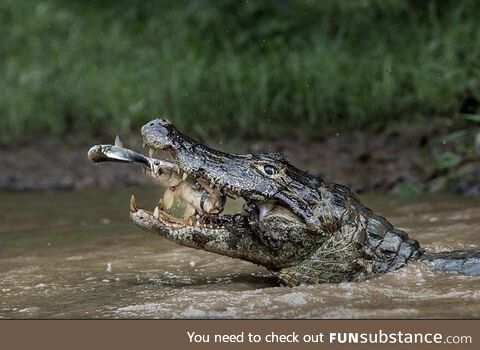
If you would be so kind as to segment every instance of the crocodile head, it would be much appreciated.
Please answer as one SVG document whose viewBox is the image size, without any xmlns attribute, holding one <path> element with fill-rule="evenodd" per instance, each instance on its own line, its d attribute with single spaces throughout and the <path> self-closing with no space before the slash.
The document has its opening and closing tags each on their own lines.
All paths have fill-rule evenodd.
<svg viewBox="0 0 480 350">
<path fill-rule="evenodd" d="M 142 129 L 142 133 L 145 144 L 156 150 L 166 150 L 171 153 L 181 171 L 209 184 L 210 188 L 218 190 L 232 197 L 242 197 L 252 207 L 257 207 L 260 219 L 269 212 L 268 208 L 280 207 L 285 208 L 291 213 L 290 217 L 304 221 L 306 225 L 315 225 L 311 202 L 319 199 L 317 189 L 321 183 L 319 179 L 295 168 L 288 163 L 286 157 L 280 153 L 264 153 L 239 155 L 226 153 L 215 150 L 193 140 L 177 130 L 168 120 L 157 119 L 145 124 Z"/>
<path fill-rule="evenodd" d="M 396 232 L 388 222 L 364 207 L 346 187 L 327 183 L 320 178 L 300 170 L 288 163 L 285 157 L 279 153 L 231 154 L 212 149 L 190 138 L 179 131 L 167 120 L 157 119 L 143 125 L 142 130 L 143 140 L 151 149 L 151 154 L 160 149 L 171 154 L 169 169 L 174 169 L 175 184 L 172 188 L 173 193 L 181 188 L 183 197 L 192 199 L 193 209 L 182 219 L 173 216 L 165 211 L 161 205 L 150 211 L 138 208 L 134 198 L 131 203 L 130 216 L 136 225 L 183 245 L 249 261 L 266 267 L 288 286 L 303 283 L 336 282 L 355 279 L 359 276 L 381 272 L 396 267 L 393 263 L 400 255 L 397 250 L 408 237 L 403 233 Z M 217 198 L 242 198 L 245 202 L 241 212 L 229 215 L 222 213 L 224 201 Z M 163 174 L 160 169 L 153 171 L 154 175 Z M 204 202 L 211 203 L 205 207 Z"/>
<path fill-rule="evenodd" d="M 147 230 L 159 233 L 181 244 L 244 259 L 263 265 L 272 270 L 278 270 L 296 263 L 317 248 L 322 240 L 322 235 L 314 234 L 321 229 L 316 209 L 321 200 L 318 188 L 322 185 L 322 180 L 298 169 L 289 164 L 283 155 L 276 153 L 264 153 L 239 155 L 220 152 L 193 140 L 179 131 L 168 120 L 156 119 L 142 126 L 142 135 L 145 143 L 153 150 L 161 150 L 169 152 L 184 178 L 194 178 L 195 182 L 207 188 L 209 193 L 217 193 L 233 198 L 241 198 L 245 201 L 242 212 L 229 215 L 221 213 L 221 209 L 215 213 L 205 213 L 185 219 L 174 218 L 160 207 L 150 211 L 139 209 L 136 203 L 131 204 L 131 217 L 137 225 Z"/>
</svg>

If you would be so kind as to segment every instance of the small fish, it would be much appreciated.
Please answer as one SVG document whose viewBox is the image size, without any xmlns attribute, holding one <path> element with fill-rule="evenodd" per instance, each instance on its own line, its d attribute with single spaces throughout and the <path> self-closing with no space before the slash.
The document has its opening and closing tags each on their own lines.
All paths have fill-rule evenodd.
<svg viewBox="0 0 480 350">
<path fill-rule="evenodd" d="M 106 144 L 96 145 L 90 148 L 88 152 L 88 156 L 89 160 L 95 163 L 100 162 L 108 161 L 119 162 L 133 162 L 142 163 L 149 167 L 151 166 L 151 160 L 147 157 L 137 152 L 118 146 Z"/>
</svg>

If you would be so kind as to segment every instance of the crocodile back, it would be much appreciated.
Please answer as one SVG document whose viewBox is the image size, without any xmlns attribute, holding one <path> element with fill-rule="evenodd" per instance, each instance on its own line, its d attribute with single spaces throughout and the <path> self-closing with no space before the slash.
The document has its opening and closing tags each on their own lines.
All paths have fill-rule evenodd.
<svg viewBox="0 0 480 350">
<path fill-rule="evenodd" d="M 424 252 L 417 240 L 410 239 L 406 232 L 394 228 L 391 223 L 384 218 L 368 210 L 366 229 L 367 244 L 365 246 L 365 253 L 372 258 L 372 273 L 382 273 L 396 270 L 404 266 L 408 262 L 417 260 Z"/>
</svg>

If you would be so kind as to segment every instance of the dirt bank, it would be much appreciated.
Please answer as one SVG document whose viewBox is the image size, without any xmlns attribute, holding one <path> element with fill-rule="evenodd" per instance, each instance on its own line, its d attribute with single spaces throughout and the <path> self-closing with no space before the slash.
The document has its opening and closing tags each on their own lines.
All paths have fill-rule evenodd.
<svg viewBox="0 0 480 350">
<path fill-rule="evenodd" d="M 384 192 L 397 191 L 400 184 L 407 183 L 420 187 L 431 182 L 438 174 L 426 144 L 441 131 L 433 129 L 416 129 L 408 131 L 394 131 L 378 133 L 365 133 L 354 135 L 337 134 L 318 140 L 308 140 L 300 138 L 291 139 L 242 141 L 234 140 L 226 144 L 207 142 L 212 147 L 230 152 L 280 151 L 286 154 L 291 163 L 314 174 L 320 175 L 329 181 L 345 184 L 358 192 L 382 191 Z M 71 136 L 67 138 L 45 137 L 23 142 L 14 146 L 2 147 L 0 151 L 0 161 L 2 168 L 0 175 L 0 188 L 20 190 L 30 189 L 55 190 L 116 187 L 142 185 L 151 183 L 149 179 L 142 175 L 139 167 L 122 164 L 105 163 L 97 165 L 91 164 L 86 157 L 87 152 L 91 145 L 101 143 L 113 143 L 113 135 L 111 140 L 104 137 L 89 137 Z M 477 176 L 466 183 L 458 182 L 445 188 L 444 191 L 472 195 L 479 195 L 480 172 L 478 169 L 472 173 Z M 136 135 L 124 135 L 123 140 L 126 146 L 141 151 L 140 136 Z"/>
</svg>

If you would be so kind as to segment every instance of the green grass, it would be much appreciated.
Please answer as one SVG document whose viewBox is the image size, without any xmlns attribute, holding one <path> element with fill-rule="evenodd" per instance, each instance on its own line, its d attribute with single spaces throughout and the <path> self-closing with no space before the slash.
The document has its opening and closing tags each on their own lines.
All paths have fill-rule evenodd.
<svg viewBox="0 0 480 350">
<path fill-rule="evenodd" d="M 480 7 L 473 1 L 335 0 L 265 1 L 135 1 L 2 0 L 0 4 L 0 140 L 4 142 L 43 133 L 53 134 L 126 132 L 157 116 L 169 117 L 184 129 L 204 136 L 214 134 L 249 136 L 288 134 L 295 130 L 313 136 L 343 129 L 384 126 L 402 119 L 449 117 L 459 112 L 465 98 L 480 100 Z"/>
</svg>

